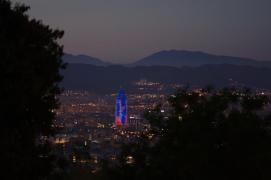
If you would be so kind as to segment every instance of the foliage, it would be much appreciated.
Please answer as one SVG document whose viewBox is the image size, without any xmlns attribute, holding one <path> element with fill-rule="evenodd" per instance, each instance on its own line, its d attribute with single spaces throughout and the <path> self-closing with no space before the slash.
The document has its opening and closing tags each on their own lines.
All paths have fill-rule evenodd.
<svg viewBox="0 0 271 180">
<path fill-rule="evenodd" d="M 128 153 L 124 153 L 123 158 L 128 154 L 133 155 L 135 159 L 135 163 L 131 165 L 122 163 L 111 171 L 111 179 L 164 179 L 200 180 L 203 179 L 238 180 L 242 179 L 253 180 L 266 180 L 271 179 L 271 149 L 270 116 L 264 116 L 261 111 L 268 103 L 268 97 L 256 94 L 246 90 L 225 89 L 218 91 L 208 89 L 197 92 L 186 89 L 181 89 L 174 95 L 169 97 L 170 108 L 168 113 L 162 113 L 157 109 L 145 115 L 150 121 L 152 130 L 156 135 L 151 142 L 143 144 L 140 142 L 130 147 Z M 147 138 L 142 138 L 143 142 L 147 142 Z"/>
<path fill-rule="evenodd" d="M 52 125 L 55 115 L 54 111 L 58 106 L 58 101 L 55 96 L 61 91 L 58 85 L 62 78 L 58 71 L 65 66 L 61 60 L 63 47 L 58 44 L 58 40 L 63 36 L 63 31 L 58 30 L 54 30 L 40 21 L 34 19 L 30 19 L 26 13 L 30 7 L 19 4 L 13 5 L 9 0 L 0 0 L 0 80 L 1 84 L 0 93 L 0 112 L 1 128 L 0 132 L 1 142 L 1 164 L 2 162 L 1 179 L 9 178 L 6 179 L 39 179 L 47 177 L 51 171 L 53 163 L 48 141 L 46 138 L 54 133 L 54 129 Z M 42 143 L 39 138 L 43 138 Z"/>
</svg>

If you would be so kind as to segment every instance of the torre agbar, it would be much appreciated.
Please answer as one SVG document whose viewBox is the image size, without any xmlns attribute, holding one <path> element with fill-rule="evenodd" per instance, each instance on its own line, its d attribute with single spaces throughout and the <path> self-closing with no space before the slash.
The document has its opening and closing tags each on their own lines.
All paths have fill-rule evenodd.
<svg viewBox="0 0 271 180">
<path fill-rule="evenodd" d="M 115 118 L 115 124 L 119 126 L 124 126 L 128 125 L 128 114 L 127 99 L 125 93 L 125 91 L 124 90 L 120 90 L 117 97 L 116 101 Z"/>
</svg>

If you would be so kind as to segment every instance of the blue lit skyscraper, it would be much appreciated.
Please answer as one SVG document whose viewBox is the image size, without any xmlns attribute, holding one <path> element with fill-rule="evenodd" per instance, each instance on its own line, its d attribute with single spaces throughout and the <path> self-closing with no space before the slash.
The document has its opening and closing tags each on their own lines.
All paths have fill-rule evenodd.
<svg viewBox="0 0 271 180">
<path fill-rule="evenodd" d="M 124 126 L 128 124 L 128 113 L 127 100 L 124 90 L 120 90 L 118 94 L 117 100 L 116 101 L 115 118 L 115 124 L 120 126 Z"/>
</svg>

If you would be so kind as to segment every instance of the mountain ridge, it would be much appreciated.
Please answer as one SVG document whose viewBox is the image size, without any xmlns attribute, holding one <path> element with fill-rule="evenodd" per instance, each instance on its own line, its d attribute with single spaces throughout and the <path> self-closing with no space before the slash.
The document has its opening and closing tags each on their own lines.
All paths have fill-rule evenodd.
<svg viewBox="0 0 271 180">
<path fill-rule="evenodd" d="M 247 66 L 242 66 L 225 64 L 205 65 L 198 67 L 180 67 L 182 68 L 165 66 L 149 66 L 127 67 L 118 65 L 108 66 L 107 67 L 81 64 L 70 64 L 66 70 L 62 71 L 64 78 L 62 86 L 67 89 L 78 90 L 82 89 L 100 93 L 109 93 L 117 91 L 121 86 L 129 91 L 132 91 L 131 83 L 141 79 L 146 79 L 151 81 L 164 83 L 167 84 L 174 83 L 185 84 L 189 84 L 203 87 L 207 85 L 213 85 L 216 87 L 224 87 L 229 85 L 229 83 L 236 82 L 250 88 L 264 88 L 271 89 L 271 78 L 271 68 L 267 68 Z"/>
<path fill-rule="evenodd" d="M 64 63 L 73 64 L 89 64 L 99 66 L 107 66 L 111 64 L 111 63 L 106 62 L 98 58 L 94 57 L 81 54 L 77 55 L 69 54 L 70 53 L 66 53 L 62 56 L 62 61 L 63 59 Z"/>
<path fill-rule="evenodd" d="M 199 51 L 176 50 L 175 50 L 164 50 L 152 54 L 141 59 L 129 65 L 132 66 L 152 66 L 156 65 L 169 66 L 175 67 L 190 66 L 194 67 L 196 66 L 200 66 L 206 64 L 225 64 L 242 65 L 246 65 L 260 67 L 264 67 L 266 66 L 271 67 L 271 62 L 267 61 L 260 61 L 250 58 L 237 57 L 221 55 L 215 55 Z"/>
<path fill-rule="evenodd" d="M 128 64 L 119 64 L 127 67 L 146 66 L 162 66 L 181 67 L 185 66 L 196 67 L 209 64 L 225 64 L 240 65 L 244 65 L 258 67 L 271 67 L 271 61 L 261 61 L 250 58 L 239 57 L 220 55 L 216 55 L 207 53 L 200 51 L 176 50 L 163 50 L 152 54 L 132 63 Z M 66 53 L 62 58 L 64 62 L 74 64 L 74 63 L 79 64 L 89 64 L 99 66 L 104 66 L 115 65 L 105 61 L 98 58 L 85 55 L 74 55 Z"/>
</svg>

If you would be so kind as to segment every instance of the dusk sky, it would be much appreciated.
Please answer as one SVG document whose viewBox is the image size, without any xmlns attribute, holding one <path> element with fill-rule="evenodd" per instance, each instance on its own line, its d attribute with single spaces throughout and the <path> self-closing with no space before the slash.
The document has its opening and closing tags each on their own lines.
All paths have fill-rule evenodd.
<svg viewBox="0 0 271 180">
<path fill-rule="evenodd" d="M 31 7 L 30 16 L 41 20 L 45 23 L 66 31 L 62 42 L 65 47 L 65 52 L 77 54 L 84 54 L 100 58 L 109 62 L 120 63 L 126 63 L 134 61 L 158 51 L 163 50 L 175 49 L 182 50 L 194 50 L 223 55 L 240 56 L 254 58 L 260 60 L 271 60 L 271 0 L 11 0 L 14 2 L 23 2 Z"/>
</svg>

